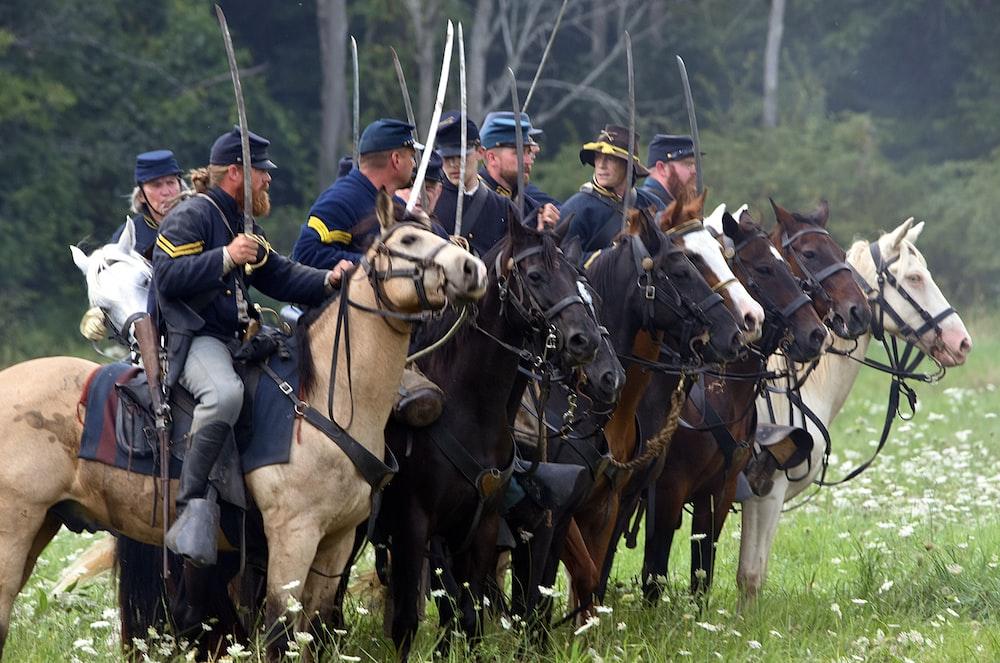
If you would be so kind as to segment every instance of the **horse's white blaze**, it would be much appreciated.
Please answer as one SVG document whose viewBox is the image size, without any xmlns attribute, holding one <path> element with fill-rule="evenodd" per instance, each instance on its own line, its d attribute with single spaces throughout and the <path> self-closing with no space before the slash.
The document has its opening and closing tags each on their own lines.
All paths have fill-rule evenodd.
<svg viewBox="0 0 1000 663">
<path fill-rule="evenodd" d="M 747 325 L 747 331 L 759 335 L 764 321 L 764 311 L 760 304 L 752 298 L 744 286 L 736 279 L 723 254 L 721 245 L 706 229 L 684 234 L 684 242 L 685 248 L 699 255 L 721 282 L 728 282 L 724 289 L 729 295 L 738 314 L 738 320 L 742 323 Z"/>
<path fill-rule="evenodd" d="M 767 565 L 783 504 L 809 486 L 820 470 L 825 447 L 823 437 L 813 434 L 814 444 L 809 465 L 804 463 L 787 472 L 798 481 L 790 482 L 784 472 L 775 472 L 772 492 L 765 498 L 752 497 L 743 503 L 738 584 L 748 596 L 755 595 L 766 579 Z M 893 231 L 878 239 L 883 258 L 888 262 L 898 258 L 890 268 L 893 274 L 916 301 L 933 316 L 951 306 L 934 282 L 923 257 L 912 243 L 920 234 L 924 224 L 913 225 L 913 220 L 909 219 Z M 858 375 L 860 364 L 847 357 L 826 353 L 801 389 L 802 399 L 827 428 L 841 409 Z M 933 344 L 933 330 L 921 338 L 921 349 L 948 365 L 963 363 L 973 344 L 958 314 L 953 314 L 941 322 L 943 348 L 937 350 Z M 872 285 L 876 283 L 876 268 L 866 241 L 858 241 L 847 251 L 847 262 Z M 914 330 L 924 323 L 918 311 L 888 286 L 884 296 Z M 831 345 L 849 353 L 856 359 L 864 358 L 872 336 L 866 333 L 855 344 L 835 337 Z M 772 399 L 776 421 L 788 422 L 789 406 L 787 400 Z M 886 332 L 899 336 L 899 326 L 887 315 L 884 319 Z M 768 405 L 761 399 L 757 400 L 758 415 L 763 422 L 768 420 Z M 803 416 L 797 409 L 794 413 L 795 425 L 802 426 Z M 906 279 L 907 275 L 920 277 L 920 285 Z M 775 359 L 770 368 L 781 368 Z M 815 425 L 806 430 L 815 431 Z"/>
<path fill-rule="evenodd" d="M 784 262 L 784 260 L 779 251 L 772 245 L 769 248 L 772 254 L 778 261 L 783 262 Z"/>
</svg>

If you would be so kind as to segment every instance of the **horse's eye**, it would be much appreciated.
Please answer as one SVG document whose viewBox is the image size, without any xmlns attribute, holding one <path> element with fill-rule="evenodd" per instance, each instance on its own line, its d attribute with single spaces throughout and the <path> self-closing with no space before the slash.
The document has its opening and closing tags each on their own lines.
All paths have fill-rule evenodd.
<svg viewBox="0 0 1000 663">
<path fill-rule="evenodd" d="M 544 279 L 544 275 L 541 270 L 535 270 L 527 273 L 527 277 L 529 281 L 533 284 L 537 285 L 542 283 Z"/>
<path fill-rule="evenodd" d="M 676 269 L 671 272 L 671 277 L 680 280 L 690 280 L 691 276 L 688 270 L 680 269 Z"/>
<path fill-rule="evenodd" d="M 816 253 L 814 251 L 810 250 L 806 250 L 804 251 L 803 252 L 803 257 L 807 259 L 812 259 L 816 257 Z"/>
<path fill-rule="evenodd" d="M 911 273 L 906 276 L 906 281 L 914 285 L 919 285 L 924 281 L 921 275 L 917 273 Z"/>
<path fill-rule="evenodd" d="M 401 239 L 402 244 L 409 246 L 413 244 L 413 243 L 417 241 L 417 237 L 412 234 L 406 234 Z"/>
<path fill-rule="evenodd" d="M 761 265 L 754 268 L 758 273 L 764 275 L 771 275 L 773 272 L 772 268 L 768 265 Z"/>
</svg>

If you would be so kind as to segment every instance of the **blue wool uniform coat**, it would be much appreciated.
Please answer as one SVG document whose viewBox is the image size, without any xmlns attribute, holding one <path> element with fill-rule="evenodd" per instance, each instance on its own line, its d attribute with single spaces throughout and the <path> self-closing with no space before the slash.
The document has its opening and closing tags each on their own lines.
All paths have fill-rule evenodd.
<svg viewBox="0 0 1000 663">
<path fill-rule="evenodd" d="M 133 222 L 135 233 L 135 250 L 146 258 L 151 259 L 159 228 L 150 215 L 147 206 L 143 203 L 141 212 L 137 213 L 130 217 Z M 110 242 L 114 243 L 118 242 L 125 228 L 125 223 L 123 223 L 112 236 Z"/>
<path fill-rule="evenodd" d="M 474 194 L 465 196 L 463 204 L 463 216 L 462 235 L 468 239 L 471 247 L 479 256 L 483 256 L 506 235 L 508 222 L 518 217 L 510 199 L 500 196 L 481 183 Z M 449 234 L 454 234 L 458 191 L 457 186 L 446 180 L 442 186 L 442 192 L 435 208 L 435 216 L 441 226 Z M 470 210 L 475 213 L 475 218 L 470 214 Z M 476 201 L 482 197 L 482 204 Z"/>
<path fill-rule="evenodd" d="M 355 167 L 346 175 L 339 178 L 320 195 L 310 210 L 308 219 L 302 227 L 292 253 L 293 260 L 318 268 L 330 269 L 343 259 L 358 263 L 372 237 L 380 232 L 379 222 L 371 215 L 374 211 L 377 191 L 371 181 Z"/>
<path fill-rule="evenodd" d="M 247 276 L 239 265 L 223 275 L 223 250 L 243 228 L 243 218 L 235 200 L 219 188 L 213 186 L 204 197 L 194 196 L 180 203 L 162 221 L 153 254 L 154 285 L 161 322 L 167 328 L 171 370 L 171 385 L 178 379 L 193 335 L 210 335 L 227 342 L 235 342 L 243 334 L 245 322 L 240 320 L 236 293 L 240 291 L 252 314 L 252 306 L 248 291 L 249 285 L 278 300 L 317 305 L 327 297 L 327 271 L 300 265 L 270 249 L 266 263 Z M 255 225 L 254 232 L 263 236 L 261 229 Z"/>
<path fill-rule="evenodd" d="M 491 177 L 484 166 L 479 172 L 480 181 L 493 191 L 502 196 L 509 199 L 513 202 L 516 196 L 516 192 L 512 191 Z M 542 206 L 541 203 L 530 195 L 530 185 L 526 189 L 526 194 L 524 197 L 524 213 L 525 217 L 529 216 L 533 211 Z"/>
<path fill-rule="evenodd" d="M 548 204 L 553 204 L 557 209 L 561 209 L 561 202 L 556 199 L 547 193 L 541 190 L 533 183 L 530 182 L 525 189 L 526 194 L 532 198 L 541 206 Z"/>
<path fill-rule="evenodd" d="M 645 193 L 653 195 L 663 203 L 664 208 L 674 200 L 673 196 L 656 180 L 652 177 L 647 177 L 640 190 Z"/>
<path fill-rule="evenodd" d="M 573 215 L 564 243 L 574 237 L 579 237 L 585 255 L 609 247 L 614 238 L 622 229 L 622 204 L 618 199 L 601 191 L 588 181 L 580 191 L 564 202 L 561 212 L 563 219 Z M 664 209 L 662 202 L 652 194 L 636 189 L 636 207 L 641 208 L 652 206 L 658 211 Z"/>
</svg>

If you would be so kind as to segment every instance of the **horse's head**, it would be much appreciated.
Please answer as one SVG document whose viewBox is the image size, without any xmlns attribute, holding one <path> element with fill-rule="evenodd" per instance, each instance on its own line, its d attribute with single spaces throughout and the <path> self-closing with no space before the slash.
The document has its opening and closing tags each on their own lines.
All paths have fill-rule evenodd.
<svg viewBox="0 0 1000 663">
<path fill-rule="evenodd" d="M 722 297 L 715 293 L 681 249 L 673 245 L 653 222 L 649 210 L 631 210 L 627 229 L 619 238 L 614 249 L 602 253 L 589 269 L 595 284 L 599 284 L 608 308 L 615 308 L 603 319 L 619 328 L 614 335 L 619 352 L 630 352 L 635 332 L 642 329 L 652 332 L 665 332 L 667 344 L 686 358 L 692 358 L 700 350 L 709 361 L 728 361 L 737 357 L 742 347 L 742 336 L 734 319 L 723 303 Z M 707 334 L 707 345 L 702 344 Z"/>
<path fill-rule="evenodd" d="M 871 320 L 871 311 L 865 295 L 855 280 L 852 271 L 845 261 L 846 254 L 826 229 L 830 206 L 823 200 L 817 209 L 809 215 L 790 212 L 770 200 L 778 223 L 772 231 L 771 238 L 798 277 L 804 280 L 807 292 L 813 299 L 814 306 L 835 334 L 845 339 L 853 339 L 868 331 Z"/>
<path fill-rule="evenodd" d="M 501 296 L 502 306 L 513 312 L 525 329 L 537 334 L 544 334 L 546 352 L 557 353 L 563 368 L 572 369 L 594 361 L 601 337 L 597 322 L 584 300 L 575 264 L 570 262 L 558 247 L 555 236 L 548 232 L 541 232 L 515 221 L 510 221 L 506 237 L 495 252 L 496 258 L 493 267 Z"/>
<path fill-rule="evenodd" d="M 122 233 L 117 243 L 110 243 L 96 250 L 88 257 L 77 246 L 70 246 L 74 261 L 86 278 L 89 304 L 102 309 L 115 332 L 130 331 L 122 329 L 127 319 L 134 314 L 147 310 L 148 293 L 152 277 L 152 268 L 146 259 L 135 251 L 135 232 L 132 220 L 127 219 Z"/>
<path fill-rule="evenodd" d="M 720 237 L 724 235 L 731 243 L 733 272 L 763 306 L 765 311 L 764 330 L 760 347 L 764 354 L 771 354 L 786 339 L 785 352 L 793 361 L 810 361 L 820 354 L 827 338 L 827 330 L 811 304 L 811 299 L 802 292 L 799 282 L 760 226 L 745 208 L 740 208 L 738 220 L 724 210 L 718 215 L 714 214 L 705 221 Z"/>
<path fill-rule="evenodd" d="M 760 338 L 765 315 L 761 305 L 749 294 L 744 286 L 734 275 L 723 253 L 722 246 L 706 228 L 702 220 L 706 190 L 692 201 L 686 201 L 683 193 L 679 192 L 680 198 L 675 199 L 659 217 L 658 221 L 661 229 L 665 231 L 672 242 L 684 250 L 713 290 L 722 294 L 730 310 L 743 327 L 747 343 Z M 726 206 L 721 205 L 712 214 L 720 217 Z"/>
<path fill-rule="evenodd" d="M 949 367 L 963 364 L 972 348 L 972 340 L 960 317 L 942 294 L 928 269 L 924 258 L 914 245 L 924 226 L 923 222 L 915 224 L 911 217 L 893 231 L 882 236 L 875 243 L 857 242 L 851 248 L 848 259 L 862 277 L 872 286 L 874 325 L 904 340 L 912 342 L 921 350 L 944 366 Z"/>
<path fill-rule="evenodd" d="M 408 214 L 402 206 L 396 205 L 385 191 L 379 191 L 376 203 L 376 215 L 382 229 L 381 236 L 368 251 L 367 258 L 374 271 L 376 286 L 382 300 L 398 312 L 406 313 L 443 308 L 448 302 L 474 301 L 482 297 L 486 289 L 486 269 L 484 263 L 464 249 L 434 233 L 426 216 Z"/>
<path fill-rule="evenodd" d="M 625 383 L 626 375 L 610 338 L 610 334 L 599 317 L 598 311 L 603 310 L 603 302 L 601 296 L 593 286 L 589 283 L 584 275 L 580 274 L 578 278 L 578 287 L 581 297 L 594 319 L 598 321 L 601 338 L 594 360 L 584 365 L 581 370 L 584 379 L 580 390 L 595 402 L 609 404 L 617 403 L 621 390 Z M 582 252 L 579 237 L 574 237 L 562 245 L 567 261 L 574 265 L 579 264 Z"/>
</svg>

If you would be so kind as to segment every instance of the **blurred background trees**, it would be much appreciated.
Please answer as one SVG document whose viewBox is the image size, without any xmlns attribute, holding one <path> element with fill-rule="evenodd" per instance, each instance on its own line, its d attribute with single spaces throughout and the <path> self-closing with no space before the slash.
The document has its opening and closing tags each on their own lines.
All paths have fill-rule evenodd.
<svg viewBox="0 0 1000 663">
<path fill-rule="evenodd" d="M 578 158 L 579 146 L 607 122 L 626 123 L 626 81 L 620 34 L 630 29 L 636 52 L 638 126 L 643 150 L 654 132 L 686 133 L 687 122 L 673 55 L 682 54 L 690 71 L 704 147 L 709 204 L 750 202 L 757 217 L 770 224 L 769 196 L 791 209 L 811 209 L 821 197 L 832 203 L 831 230 L 845 243 L 857 235 L 872 238 L 911 215 L 928 222 L 921 244 L 946 293 L 955 303 L 993 302 L 1000 289 L 1000 246 L 991 213 L 1000 207 L 1000 50 L 995 34 L 1000 5 L 982 0 L 838 0 L 572 0 L 529 111 L 546 136 L 533 178 L 544 189 L 564 199 L 588 177 Z M 6 0 L 0 8 L 0 302 L 0 366 L 28 356 L 81 350 L 76 324 L 85 307 L 83 283 L 66 246 L 103 244 L 125 216 L 135 153 L 165 147 L 175 150 L 185 169 L 205 164 L 212 139 L 236 120 L 224 50 L 210 2 L 199 0 Z M 351 152 L 349 34 L 359 40 L 362 125 L 379 117 L 405 115 L 388 48 L 399 51 L 423 135 L 429 118 L 447 17 L 464 21 L 472 119 L 510 104 L 503 72 L 512 65 L 525 95 L 560 4 L 557 0 L 306 0 L 301 2 L 223 1 L 240 60 L 251 128 L 271 138 L 279 170 L 271 188 L 275 209 L 265 224 L 278 248 L 288 251 L 309 206 L 331 179 L 338 157 Z M 457 107 L 457 68 L 454 75 L 445 107 Z"/>
</svg>

